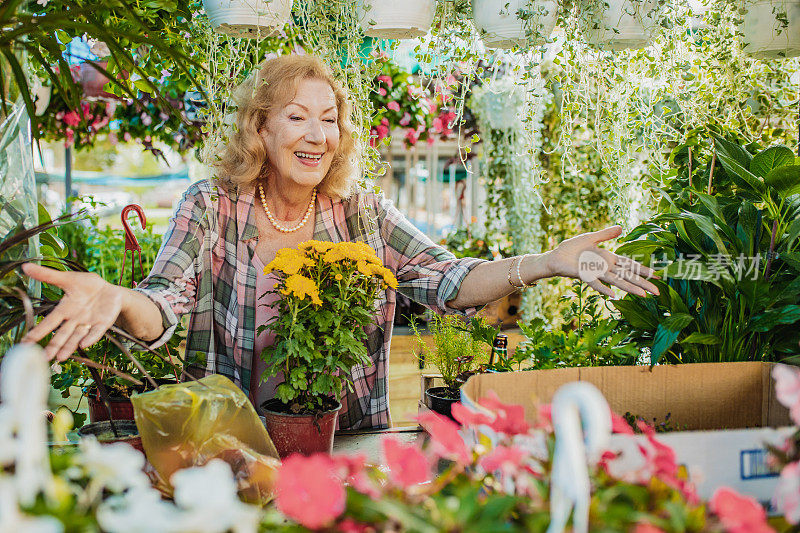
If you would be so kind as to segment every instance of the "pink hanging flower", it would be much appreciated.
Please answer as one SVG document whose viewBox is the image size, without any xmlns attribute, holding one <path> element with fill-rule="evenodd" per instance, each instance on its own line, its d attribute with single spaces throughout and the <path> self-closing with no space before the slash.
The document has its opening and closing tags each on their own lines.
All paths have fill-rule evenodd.
<svg viewBox="0 0 800 533">
<path fill-rule="evenodd" d="M 414 146 L 418 141 L 419 136 L 415 129 L 410 128 L 408 129 L 407 129 L 405 134 L 405 138 L 409 145 Z"/>
<path fill-rule="evenodd" d="M 77 127 L 80 123 L 80 118 L 78 114 L 75 110 L 68 111 L 63 117 L 63 122 L 72 128 Z"/>
<path fill-rule="evenodd" d="M 389 136 L 389 129 L 386 125 L 381 124 L 377 126 L 376 125 L 377 139 L 380 140 Z"/>
<path fill-rule="evenodd" d="M 432 123 L 434 131 L 437 133 L 441 133 L 445 130 L 444 125 L 441 116 L 436 116 L 438 117 L 434 118 Z"/>
<path fill-rule="evenodd" d="M 457 424 L 448 418 L 439 415 L 430 410 L 417 417 L 420 424 L 431 435 L 434 451 L 440 457 L 453 460 L 462 465 L 466 465 L 472 462 L 472 456 L 466 445 L 463 438 L 458 432 L 459 428 Z"/>
<path fill-rule="evenodd" d="M 65 132 L 66 137 L 65 142 L 65 147 L 69 147 L 73 146 L 74 142 L 74 132 L 71 128 L 67 128 Z"/>
<path fill-rule="evenodd" d="M 389 468 L 389 475 L 391 480 L 400 487 L 407 488 L 421 484 L 431 479 L 431 466 L 429 460 L 415 444 L 405 444 L 395 437 L 385 437 L 382 442 L 384 457 Z"/>
<path fill-rule="evenodd" d="M 329 456 L 322 454 L 316 454 L 306 457 L 299 454 L 293 454 L 284 460 L 279 470 L 275 491 L 276 506 L 285 516 L 310 529 L 318 529 L 331 523 L 345 510 L 346 494 L 344 486 L 336 474 L 336 466 Z"/>
<path fill-rule="evenodd" d="M 385 88 L 381 87 L 377 89 L 377 91 L 380 96 L 386 96 L 387 92 Z"/>
<path fill-rule="evenodd" d="M 143 125 L 146 126 L 150 126 L 152 123 L 152 118 L 149 114 L 143 113 L 140 116 Z"/>
<path fill-rule="evenodd" d="M 485 472 L 493 472 L 499 470 L 506 474 L 515 472 L 522 466 L 523 461 L 527 454 L 518 447 L 498 445 L 491 452 L 480 459 L 479 464 Z"/>
<path fill-rule="evenodd" d="M 381 124 L 387 127 L 389 127 L 390 124 L 388 119 L 385 117 L 381 119 Z"/>
<path fill-rule="evenodd" d="M 398 122 L 400 126 L 407 126 L 409 125 L 411 120 L 411 116 L 409 112 L 404 112 L 403 116 L 401 118 Z"/>
<path fill-rule="evenodd" d="M 775 531 L 767 523 L 765 510 L 754 498 L 740 495 L 735 491 L 727 487 L 721 487 L 714 494 L 709 503 L 710 508 L 719 518 L 727 533 L 766 533 Z"/>
<path fill-rule="evenodd" d="M 786 521 L 795 525 L 800 524 L 800 461 L 796 461 L 785 466 L 782 471 L 773 498 L 773 504 L 777 507 L 781 509 L 784 514 Z"/>
<path fill-rule="evenodd" d="M 772 371 L 772 376 L 775 381 L 775 390 L 778 401 L 790 410 L 790 416 L 795 424 L 800 424 L 800 369 L 788 365 L 776 364 Z"/>
<path fill-rule="evenodd" d="M 398 102 L 396 101 L 390 101 L 386 106 L 388 109 L 397 112 L 401 111 L 400 110 L 400 106 Z"/>
<path fill-rule="evenodd" d="M 426 141 L 429 146 L 434 144 L 435 140 L 432 136 L 428 136 L 426 140 Z"/>
<path fill-rule="evenodd" d="M 480 399 L 478 403 L 495 413 L 496 417 L 489 426 L 496 431 L 510 435 L 524 434 L 528 433 L 530 427 L 525 420 L 525 413 L 523 405 L 503 404 L 495 392 L 490 390 L 487 397 Z"/>
<path fill-rule="evenodd" d="M 381 75 L 376 78 L 378 81 L 384 83 L 390 90 L 393 86 L 393 83 L 392 78 L 386 75 Z"/>
<path fill-rule="evenodd" d="M 436 114 L 438 111 L 438 104 L 434 102 L 428 102 L 429 112 L 429 114 Z"/>
</svg>

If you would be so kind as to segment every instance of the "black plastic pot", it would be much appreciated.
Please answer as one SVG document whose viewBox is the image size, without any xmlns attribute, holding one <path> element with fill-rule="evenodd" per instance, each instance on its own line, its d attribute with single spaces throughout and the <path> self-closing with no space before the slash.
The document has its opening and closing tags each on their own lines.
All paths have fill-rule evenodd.
<svg viewBox="0 0 800 533">
<path fill-rule="evenodd" d="M 451 405 L 460 401 L 460 391 L 455 391 L 456 398 L 451 397 L 455 392 L 447 387 L 433 387 L 425 390 L 425 403 L 428 408 L 437 413 L 453 419 L 451 412 Z"/>
</svg>

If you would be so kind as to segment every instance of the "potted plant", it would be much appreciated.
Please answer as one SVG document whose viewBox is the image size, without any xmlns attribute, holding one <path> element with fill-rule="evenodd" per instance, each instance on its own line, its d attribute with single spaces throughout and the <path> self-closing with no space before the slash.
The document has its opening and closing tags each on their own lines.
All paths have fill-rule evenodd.
<svg viewBox="0 0 800 533">
<path fill-rule="evenodd" d="M 283 374 L 284 382 L 277 386 L 275 398 L 262 403 L 267 429 L 281 457 L 297 452 L 307 454 L 331 450 L 337 413 L 342 408 L 339 400 L 344 386 L 352 387 L 351 370 L 356 365 L 371 365 L 365 344 L 366 336 L 364 329 L 374 321 L 374 307 L 377 296 L 386 286 L 397 287 L 397 281 L 392 273 L 386 269 L 370 247 L 362 242 L 332 243 L 312 240 L 301 244 L 297 249 L 282 249 L 265 268 L 265 274 L 274 271 L 279 278 L 274 290 L 282 295 L 276 304 L 279 313 L 276 319 L 258 330 L 270 329 L 275 335 L 274 344 L 263 351 L 261 357 L 266 363 L 265 377 Z"/>
<path fill-rule="evenodd" d="M 614 51 L 629 49 L 637 49 L 645 47 L 650 41 L 658 25 L 657 17 L 661 0 L 584 0 L 578 7 L 581 27 L 584 39 L 588 44 L 602 49 Z"/>
<path fill-rule="evenodd" d="M 775 59 L 800 55 L 800 0 L 739 0 L 740 7 L 745 12 L 739 25 L 745 52 L 756 58 Z"/>
<path fill-rule="evenodd" d="M 555 27 L 558 13 L 558 3 L 554 0 L 472 0 L 472 9 L 475 26 L 481 33 L 483 41 L 488 48 L 511 48 L 524 45 L 530 47 L 544 43 Z"/>
<path fill-rule="evenodd" d="M 424 391 L 424 400 L 427 407 L 438 413 L 452 418 L 451 405 L 460 401 L 460 388 L 472 374 L 478 371 L 487 364 L 493 335 L 487 334 L 490 329 L 480 322 L 467 324 L 457 315 L 433 315 L 427 326 L 432 338 L 432 346 L 427 345 L 415 323 L 410 324 L 418 342 L 417 356 L 427 367 L 432 366 L 438 370 L 444 383 L 443 387 L 430 387 Z"/>
<path fill-rule="evenodd" d="M 393 0 L 360 0 L 357 4 L 360 22 L 365 34 L 371 37 L 383 39 L 405 39 L 421 37 L 427 34 L 434 17 L 435 9 L 435 0 L 410 0 L 403 2 L 397 2 Z"/>
<path fill-rule="evenodd" d="M 293 0 L 202 0 L 205 10 L 213 29 L 218 32 L 240 38 L 261 38 L 269 36 L 278 31 L 289 21 Z"/>
</svg>

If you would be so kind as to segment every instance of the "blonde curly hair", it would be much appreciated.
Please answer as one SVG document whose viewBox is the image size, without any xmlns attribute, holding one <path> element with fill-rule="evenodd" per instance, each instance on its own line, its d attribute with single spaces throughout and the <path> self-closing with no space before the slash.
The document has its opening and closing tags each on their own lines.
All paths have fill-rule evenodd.
<svg viewBox="0 0 800 533">
<path fill-rule="evenodd" d="M 308 79 L 322 80 L 331 86 L 336 100 L 340 138 L 338 146 L 327 174 L 318 187 L 319 192 L 334 198 L 348 198 L 353 192 L 358 179 L 358 145 L 355 139 L 348 94 L 334 77 L 330 68 L 320 58 L 310 55 L 286 55 L 264 61 L 257 71 L 236 89 L 233 96 L 238 107 L 236 128 L 218 161 L 214 165 L 224 180 L 239 186 L 254 186 L 258 180 L 266 176 L 268 162 L 266 146 L 260 133 L 272 113 L 289 102 L 295 95 L 300 81 Z"/>
</svg>

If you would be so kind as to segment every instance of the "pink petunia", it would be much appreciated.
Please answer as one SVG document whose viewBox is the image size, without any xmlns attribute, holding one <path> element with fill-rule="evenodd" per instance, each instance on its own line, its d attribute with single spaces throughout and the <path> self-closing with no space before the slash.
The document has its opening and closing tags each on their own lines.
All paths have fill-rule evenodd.
<svg viewBox="0 0 800 533">
<path fill-rule="evenodd" d="M 377 91 L 380 96 L 386 96 L 387 92 L 385 88 L 381 87 L 377 89 Z"/>
<path fill-rule="evenodd" d="M 384 83 L 390 90 L 393 86 L 393 83 L 392 78 L 386 75 L 382 75 L 377 77 L 377 81 Z"/>
<path fill-rule="evenodd" d="M 503 404 L 495 392 L 490 390 L 487 397 L 480 399 L 478 403 L 496 414 L 496 417 L 490 425 L 495 431 L 509 435 L 525 434 L 529 432 L 530 427 L 525 420 L 525 414 L 523 405 L 509 404 Z"/>
<path fill-rule="evenodd" d="M 795 424 L 800 424 L 800 369 L 788 365 L 780 364 L 776 364 L 772 371 L 772 376 L 775 381 L 775 390 L 778 401 L 790 410 L 790 416 Z"/>
<path fill-rule="evenodd" d="M 438 456 L 452 460 L 462 465 L 471 464 L 472 456 L 459 432 L 458 424 L 447 418 L 439 415 L 431 411 L 427 411 L 418 417 L 418 421 L 430 435 L 432 440 L 434 451 Z"/>
<path fill-rule="evenodd" d="M 480 459 L 479 464 L 486 472 L 493 472 L 499 470 L 506 472 L 513 472 L 519 469 L 527 455 L 525 451 L 515 446 L 508 446 L 498 445 L 487 454 Z"/>
<path fill-rule="evenodd" d="M 709 502 L 709 506 L 712 512 L 716 514 L 720 520 L 727 533 L 766 533 L 775 531 L 767 524 L 766 513 L 763 507 L 752 497 L 740 495 L 735 491 L 727 487 L 721 487 L 714 494 Z"/>
<path fill-rule="evenodd" d="M 400 110 L 400 106 L 398 102 L 396 101 L 390 101 L 386 106 L 388 109 L 397 112 L 401 111 Z"/>
<path fill-rule="evenodd" d="M 285 459 L 279 470 L 275 490 L 275 500 L 277 508 L 287 517 L 310 529 L 317 529 L 328 525 L 345 510 L 346 494 L 344 485 L 337 475 L 335 462 L 325 454 L 315 454 L 307 457 L 294 453 Z"/>
<path fill-rule="evenodd" d="M 400 120 L 399 121 L 399 125 L 402 126 L 407 126 L 409 125 L 411 120 L 411 116 L 409 112 L 404 112 L 404 113 Z"/>
<path fill-rule="evenodd" d="M 384 457 L 389 468 L 389 477 L 396 484 L 404 488 L 414 487 L 431 479 L 431 467 L 430 462 L 423 452 L 415 444 L 405 444 L 395 437 L 383 437 L 382 444 Z"/>
<path fill-rule="evenodd" d="M 473 410 L 459 402 L 452 405 L 451 410 L 454 419 L 465 426 L 469 426 L 490 425 L 493 419 L 487 415 Z"/>
<path fill-rule="evenodd" d="M 780 477 L 773 498 L 773 504 L 780 509 L 781 509 L 787 522 L 795 525 L 800 524 L 800 461 L 796 461 L 785 466 L 781 472 Z"/>
</svg>

